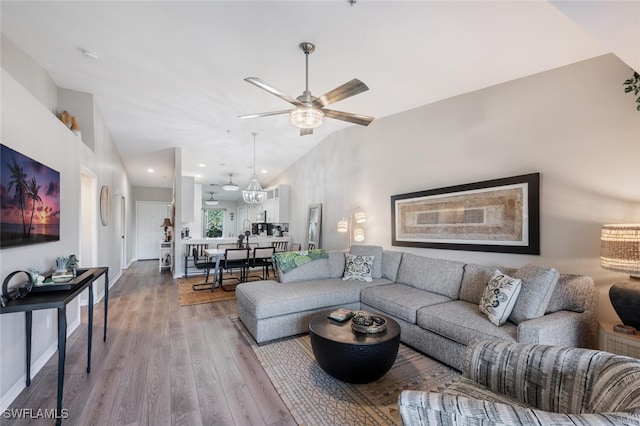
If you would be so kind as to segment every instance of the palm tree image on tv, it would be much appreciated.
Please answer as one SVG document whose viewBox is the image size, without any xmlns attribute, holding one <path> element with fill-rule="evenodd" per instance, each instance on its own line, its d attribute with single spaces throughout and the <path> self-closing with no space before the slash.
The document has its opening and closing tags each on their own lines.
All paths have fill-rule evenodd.
<svg viewBox="0 0 640 426">
<path fill-rule="evenodd" d="M 32 244 L 59 240 L 60 208 L 60 173 L 4 145 L 0 144 L 0 247 L 3 248 L 27 244 Z"/>
</svg>

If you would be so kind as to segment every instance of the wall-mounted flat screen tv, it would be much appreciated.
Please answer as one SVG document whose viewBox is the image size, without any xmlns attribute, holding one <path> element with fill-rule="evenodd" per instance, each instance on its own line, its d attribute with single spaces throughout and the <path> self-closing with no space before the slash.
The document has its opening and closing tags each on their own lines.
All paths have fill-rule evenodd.
<svg viewBox="0 0 640 426">
<path fill-rule="evenodd" d="M 0 143 L 0 248 L 4 248 L 55 241 L 60 240 L 60 173 Z"/>
</svg>

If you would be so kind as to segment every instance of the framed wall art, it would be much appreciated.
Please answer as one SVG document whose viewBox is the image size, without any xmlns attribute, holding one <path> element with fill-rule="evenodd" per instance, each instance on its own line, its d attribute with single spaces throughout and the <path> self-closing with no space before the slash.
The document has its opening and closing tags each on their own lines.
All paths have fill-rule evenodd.
<svg viewBox="0 0 640 426">
<path fill-rule="evenodd" d="M 0 143 L 0 248 L 4 248 L 55 241 L 60 240 L 60 173 Z"/>
<path fill-rule="evenodd" d="M 524 175 L 391 196 L 392 238 L 392 245 L 430 248 L 540 255 L 540 238 L 539 195 L 540 173 Z"/>
</svg>

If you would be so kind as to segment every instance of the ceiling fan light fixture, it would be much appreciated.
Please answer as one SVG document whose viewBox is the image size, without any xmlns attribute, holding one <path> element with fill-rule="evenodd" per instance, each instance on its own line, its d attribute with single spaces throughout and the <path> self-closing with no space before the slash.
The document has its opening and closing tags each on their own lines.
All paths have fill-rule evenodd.
<svg viewBox="0 0 640 426">
<path fill-rule="evenodd" d="M 298 107 L 291 111 L 290 114 L 291 123 L 298 128 L 305 129 L 312 129 L 322 125 L 325 114 L 319 109 L 311 107 Z"/>
<path fill-rule="evenodd" d="M 213 198 L 213 192 L 210 192 L 210 198 L 207 200 L 205 200 L 205 204 L 209 206 L 219 205 L 219 201 Z"/>
<path fill-rule="evenodd" d="M 227 191 L 234 191 L 239 190 L 239 186 L 232 182 L 232 173 L 229 174 L 230 178 L 230 182 L 222 186 L 223 189 Z"/>
</svg>

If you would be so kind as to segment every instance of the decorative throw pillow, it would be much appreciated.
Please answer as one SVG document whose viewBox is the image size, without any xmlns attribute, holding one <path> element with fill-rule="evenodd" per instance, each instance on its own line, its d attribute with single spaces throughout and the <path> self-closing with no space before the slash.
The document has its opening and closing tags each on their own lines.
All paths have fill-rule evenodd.
<svg viewBox="0 0 640 426">
<path fill-rule="evenodd" d="M 522 281 L 511 277 L 503 273 L 497 269 L 487 284 L 485 288 L 479 304 L 479 310 L 488 317 L 493 324 L 500 326 L 506 322 L 514 307 L 520 293 Z"/>
<path fill-rule="evenodd" d="M 370 256 L 354 255 L 349 253 L 345 253 L 345 270 L 343 280 L 372 282 L 372 274 L 373 264 L 375 256 Z"/>
<path fill-rule="evenodd" d="M 544 315 L 558 281 L 559 273 L 555 268 L 547 268 L 531 264 L 527 264 L 516 271 L 513 276 L 522 280 L 522 287 L 520 296 L 510 316 L 510 320 L 516 324 L 528 320 L 541 317 Z"/>
</svg>

